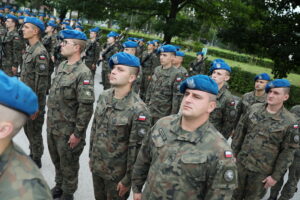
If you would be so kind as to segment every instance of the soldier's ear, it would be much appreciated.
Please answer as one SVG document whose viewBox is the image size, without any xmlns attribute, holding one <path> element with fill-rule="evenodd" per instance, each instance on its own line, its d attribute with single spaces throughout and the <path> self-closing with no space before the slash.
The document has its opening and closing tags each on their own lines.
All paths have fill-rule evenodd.
<svg viewBox="0 0 300 200">
<path fill-rule="evenodd" d="M 216 101 L 210 101 L 209 104 L 208 109 L 208 113 L 214 112 L 213 111 L 216 107 Z"/>
<path fill-rule="evenodd" d="M 9 137 L 12 134 L 13 130 L 13 124 L 10 122 L 0 122 L 0 139 L 4 139 Z"/>
</svg>

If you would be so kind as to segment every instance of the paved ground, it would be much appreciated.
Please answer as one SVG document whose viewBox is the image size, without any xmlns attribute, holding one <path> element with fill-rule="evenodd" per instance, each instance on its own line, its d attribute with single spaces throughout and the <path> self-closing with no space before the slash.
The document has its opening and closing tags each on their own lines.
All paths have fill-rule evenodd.
<svg viewBox="0 0 300 200">
<path fill-rule="evenodd" d="M 88 158 L 89 140 L 91 125 L 91 120 L 88 128 L 86 140 L 87 144 L 80 158 L 80 163 L 79 182 L 78 189 L 75 195 L 75 200 L 92 200 L 94 199 L 91 173 L 90 173 L 88 165 Z M 54 185 L 54 167 L 51 161 L 48 150 L 47 146 L 46 137 L 46 124 L 44 124 L 43 129 L 43 136 L 45 149 L 44 154 L 42 158 L 42 166 L 41 170 L 51 189 Z M 28 143 L 27 139 L 23 131 L 15 137 L 14 141 L 22 147 L 25 151 L 29 154 Z M 98 68 L 95 78 L 95 94 L 96 100 L 103 89 L 99 82 L 101 79 L 100 72 L 100 68 Z M 299 190 L 292 200 L 300 200 L 300 192 Z M 300 181 L 297 187 L 300 188 Z M 131 195 L 129 199 L 132 199 L 132 195 Z M 265 200 L 268 198 L 263 198 Z M 96 105 L 95 103 L 94 109 Z"/>
</svg>

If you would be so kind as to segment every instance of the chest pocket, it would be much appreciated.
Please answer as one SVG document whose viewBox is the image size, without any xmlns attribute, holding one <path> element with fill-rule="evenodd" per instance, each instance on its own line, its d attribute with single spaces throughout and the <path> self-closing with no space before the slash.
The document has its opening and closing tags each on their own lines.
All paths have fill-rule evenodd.
<svg viewBox="0 0 300 200">
<path fill-rule="evenodd" d="M 76 91 L 73 85 L 75 84 L 73 80 L 62 80 L 61 87 L 63 91 L 62 90 L 63 98 L 63 99 L 68 100 L 76 99 Z"/>
<path fill-rule="evenodd" d="M 181 162 L 182 162 L 181 166 L 182 170 L 182 175 L 185 176 L 192 181 L 201 182 L 206 180 L 206 174 L 208 167 L 207 160 L 207 156 L 205 155 L 201 155 L 201 153 L 199 152 L 192 152 L 184 154 L 181 157 Z"/>
<path fill-rule="evenodd" d="M 129 128 L 128 119 L 126 117 L 118 116 L 113 120 L 112 127 L 115 130 L 111 132 L 113 133 L 117 140 L 117 141 L 121 142 L 124 141 L 128 141 L 129 135 Z"/>
</svg>

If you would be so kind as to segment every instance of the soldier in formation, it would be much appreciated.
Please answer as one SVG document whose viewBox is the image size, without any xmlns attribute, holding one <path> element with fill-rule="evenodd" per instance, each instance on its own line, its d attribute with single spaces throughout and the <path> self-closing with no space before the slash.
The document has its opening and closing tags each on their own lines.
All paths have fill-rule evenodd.
<svg viewBox="0 0 300 200">
<path fill-rule="evenodd" d="M 132 180 L 132 189 L 134 193 L 134 200 L 149 199 L 155 200 L 164 199 L 181 200 L 187 198 L 192 200 L 197 199 L 231 199 L 232 194 L 237 185 L 237 170 L 231 149 L 224 138 L 214 127 L 209 121 L 209 116 L 216 106 L 216 96 L 218 93 L 218 86 L 211 78 L 205 75 L 197 75 L 186 79 L 180 86 L 180 90 L 184 95 L 181 105 L 181 115 L 176 114 L 159 119 L 144 138 L 143 142 L 133 169 Z M 146 182 L 144 190 L 141 189 Z"/>
<path fill-rule="evenodd" d="M 192 75 L 201 74 L 206 74 L 207 72 L 206 65 L 205 67 L 205 62 L 204 53 L 202 52 L 197 52 L 196 55 L 197 56 L 195 60 L 190 63 L 189 68 L 189 73 L 192 77 Z"/>
<path fill-rule="evenodd" d="M 100 48 L 100 44 L 98 40 L 98 34 L 100 30 L 97 26 L 96 28 L 89 29 L 90 34 L 90 38 L 91 39 L 87 40 L 87 45 L 85 51 L 85 56 L 84 58 L 86 66 L 90 69 L 94 77 L 95 75 L 96 69 L 96 65 L 99 58 Z"/>
</svg>

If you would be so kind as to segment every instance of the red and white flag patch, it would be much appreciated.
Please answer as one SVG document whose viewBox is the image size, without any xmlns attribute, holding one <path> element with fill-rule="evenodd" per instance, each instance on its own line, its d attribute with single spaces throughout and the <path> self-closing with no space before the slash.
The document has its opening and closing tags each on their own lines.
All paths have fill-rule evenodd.
<svg viewBox="0 0 300 200">
<path fill-rule="evenodd" d="M 182 80 L 182 78 L 181 77 L 177 77 L 176 80 L 176 82 L 181 82 Z"/>
<path fill-rule="evenodd" d="M 84 80 L 83 83 L 83 85 L 89 85 L 90 84 L 90 80 Z"/>
<path fill-rule="evenodd" d="M 295 129 L 299 128 L 299 125 L 298 124 L 294 124 L 293 126 Z"/>
<path fill-rule="evenodd" d="M 232 158 L 233 156 L 232 152 L 230 151 L 225 151 L 224 154 L 225 158 Z"/>
<path fill-rule="evenodd" d="M 230 102 L 230 106 L 235 106 L 235 101 L 231 101 L 233 102 Z"/>
<path fill-rule="evenodd" d="M 40 55 L 39 58 L 41 60 L 45 60 L 46 58 L 46 56 L 44 55 Z"/>
<path fill-rule="evenodd" d="M 146 116 L 142 115 L 141 114 L 138 118 L 139 121 L 146 121 Z"/>
</svg>

